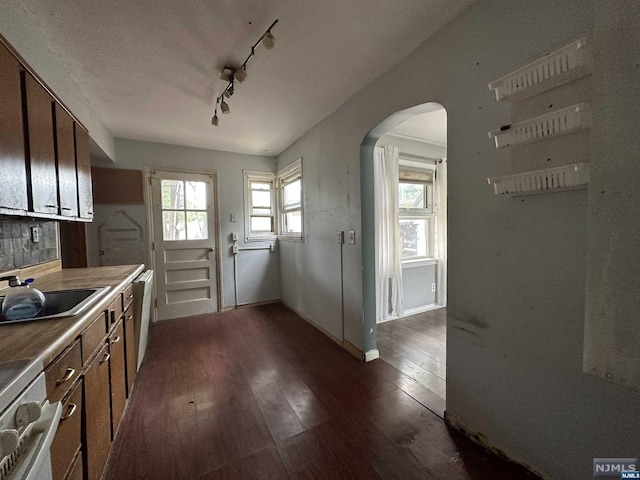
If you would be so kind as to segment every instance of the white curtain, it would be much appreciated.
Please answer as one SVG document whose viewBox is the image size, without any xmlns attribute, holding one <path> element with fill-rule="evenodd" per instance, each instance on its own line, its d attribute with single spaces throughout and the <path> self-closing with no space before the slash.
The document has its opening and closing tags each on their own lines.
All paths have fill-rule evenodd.
<svg viewBox="0 0 640 480">
<path fill-rule="evenodd" d="M 376 147 L 374 151 L 374 191 L 375 195 L 376 273 L 376 321 L 379 322 L 402 316 L 403 312 L 403 294 L 401 253 L 398 200 L 399 162 L 399 148 L 391 146 Z"/>
<path fill-rule="evenodd" d="M 443 157 L 436 165 L 434 188 L 435 208 L 437 218 L 436 227 L 436 237 L 435 242 L 436 250 L 435 255 L 438 260 L 438 268 L 437 273 L 439 281 L 439 286 L 436 301 L 438 305 L 446 306 L 447 300 L 447 159 Z"/>
</svg>

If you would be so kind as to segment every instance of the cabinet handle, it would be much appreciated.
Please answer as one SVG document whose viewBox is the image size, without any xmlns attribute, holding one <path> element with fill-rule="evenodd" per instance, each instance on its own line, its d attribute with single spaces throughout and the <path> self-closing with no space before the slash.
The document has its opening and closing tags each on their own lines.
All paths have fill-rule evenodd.
<svg viewBox="0 0 640 480">
<path fill-rule="evenodd" d="M 120 336 L 115 336 L 111 341 L 112 345 L 113 344 L 120 342 L 121 338 Z"/>
<path fill-rule="evenodd" d="M 72 208 L 64 207 L 63 207 L 60 209 L 68 211 L 72 210 Z"/>
<path fill-rule="evenodd" d="M 68 367 L 65 375 L 63 378 L 56 381 L 56 386 L 58 386 L 68 381 L 73 377 L 75 373 L 75 369 Z"/>
<path fill-rule="evenodd" d="M 52 208 L 58 208 L 58 205 L 53 205 L 47 204 L 49 205 L 45 205 L 45 207 Z"/>
<path fill-rule="evenodd" d="M 93 212 L 92 211 L 88 211 L 87 214 L 92 215 L 93 215 Z"/>
<path fill-rule="evenodd" d="M 116 321 L 115 315 L 115 311 L 114 310 L 110 310 L 110 320 L 113 325 Z"/>
<path fill-rule="evenodd" d="M 132 320 L 133 319 L 133 315 L 128 315 L 126 319 L 128 322 L 128 320 Z"/>
<path fill-rule="evenodd" d="M 134 294 L 131 294 L 127 296 L 127 300 L 132 299 L 134 298 Z"/>
<path fill-rule="evenodd" d="M 60 421 L 63 421 L 68 419 L 73 416 L 77 408 L 77 405 L 73 403 L 70 403 L 68 406 L 68 411 L 65 415 L 60 418 Z"/>
<path fill-rule="evenodd" d="M 100 363 L 102 364 L 110 360 L 110 353 L 106 353 Z"/>
</svg>

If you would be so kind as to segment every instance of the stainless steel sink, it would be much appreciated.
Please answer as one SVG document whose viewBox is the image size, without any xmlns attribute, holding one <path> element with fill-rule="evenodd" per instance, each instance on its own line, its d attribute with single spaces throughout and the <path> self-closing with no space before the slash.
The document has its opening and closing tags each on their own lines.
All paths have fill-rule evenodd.
<svg viewBox="0 0 640 480">
<path fill-rule="evenodd" d="M 57 318 L 77 315 L 81 313 L 92 303 L 105 295 L 110 289 L 110 287 L 74 289 L 44 292 L 45 300 L 44 306 L 39 315 L 31 318 L 15 320 L 10 320 L 3 318 L 0 314 L 0 324 L 4 324 L 28 321 L 52 319 Z M 0 309 L 4 298 L 0 297 Z"/>
</svg>

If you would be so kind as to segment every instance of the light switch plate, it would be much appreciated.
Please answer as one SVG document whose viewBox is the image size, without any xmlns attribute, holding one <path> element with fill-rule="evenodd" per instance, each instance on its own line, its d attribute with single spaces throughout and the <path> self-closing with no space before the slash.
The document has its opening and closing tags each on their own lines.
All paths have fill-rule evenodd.
<svg viewBox="0 0 640 480">
<path fill-rule="evenodd" d="M 30 229 L 32 243 L 38 243 L 40 239 L 39 232 L 39 230 L 37 226 L 32 226 Z"/>
<path fill-rule="evenodd" d="M 230 216 L 230 221 L 232 222 L 236 222 L 237 220 L 237 214 L 235 213 L 231 213 Z"/>
<path fill-rule="evenodd" d="M 355 230 L 351 230 L 350 232 L 349 230 L 349 244 L 354 245 L 356 242 L 356 234 Z"/>
</svg>

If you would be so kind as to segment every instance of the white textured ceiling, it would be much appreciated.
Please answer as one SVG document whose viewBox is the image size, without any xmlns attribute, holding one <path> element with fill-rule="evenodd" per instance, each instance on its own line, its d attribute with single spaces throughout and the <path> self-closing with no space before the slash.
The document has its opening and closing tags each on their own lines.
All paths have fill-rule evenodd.
<svg viewBox="0 0 640 480">
<path fill-rule="evenodd" d="M 310 128 L 337 108 L 348 98 L 398 61 L 470 4 L 473 0 L 186 0 L 158 0 L 152 1 L 108 0 L 102 1 L 68 0 L 64 1 L 18 0 L 31 20 L 36 24 L 97 114 L 114 136 L 246 153 L 277 155 Z M 215 98 L 226 84 L 217 78 L 224 64 L 241 64 L 250 51 L 250 47 L 276 18 L 280 21 L 273 30 L 277 45 L 271 51 L 260 47 L 247 69 L 248 79 L 236 87 L 236 93 L 229 101 L 231 115 L 220 115 L 220 126 L 215 127 L 210 124 Z"/>
</svg>

